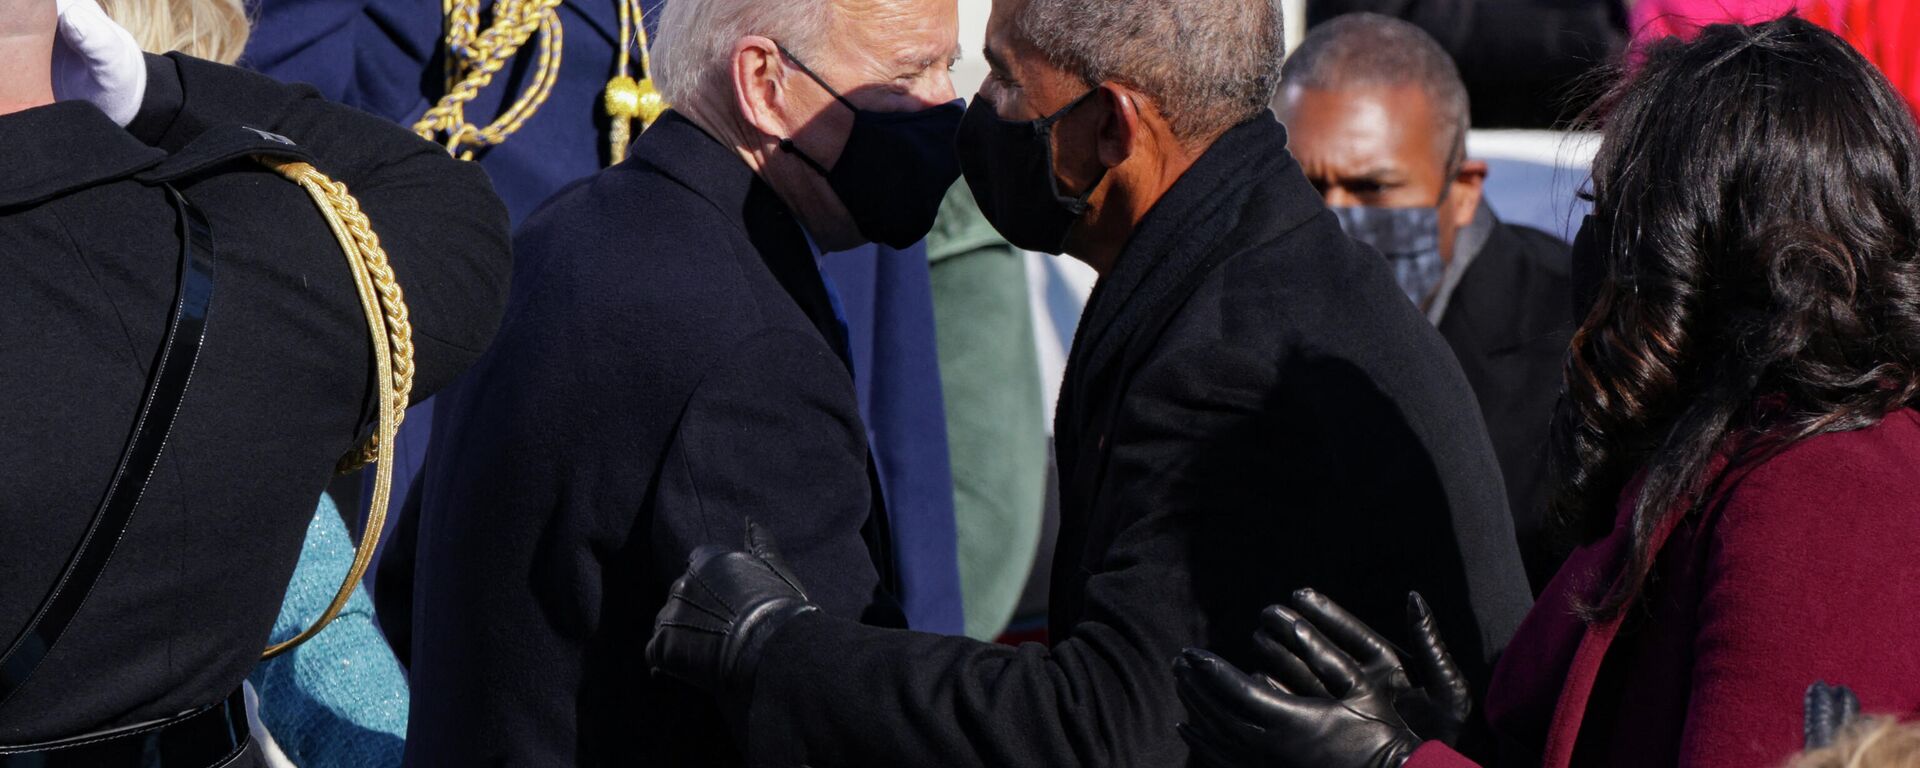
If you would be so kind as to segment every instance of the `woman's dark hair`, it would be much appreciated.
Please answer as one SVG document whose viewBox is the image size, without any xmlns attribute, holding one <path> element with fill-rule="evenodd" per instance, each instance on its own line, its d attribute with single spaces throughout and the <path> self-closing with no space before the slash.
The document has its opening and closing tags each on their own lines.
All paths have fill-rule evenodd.
<svg viewBox="0 0 1920 768">
<path fill-rule="evenodd" d="M 1594 274 L 1593 304 L 1576 331 L 1565 371 L 1567 390 L 1554 441 L 1560 480 L 1553 503 L 1555 515 L 1591 541 L 1614 529 L 1618 503 L 1632 504 L 1632 544 L 1621 582 L 1601 603 L 1586 607 L 1591 619 L 1614 616 L 1639 593 L 1652 567 L 1651 540 L 1664 522 L 1698 508 L 1730 468 L 1750 466 L 1810 436 L 1871 426 L 1914 401 L 1920 386 L 1920 150 L 1913 116 L 1884 78 L 1840 37 L 1792 16 L 1752 26 L 1709 25 L 1693 41 L 1664 40 L 1643 50 L 1638 68 L 1598 104 L 1605 132 L 1593 169 L 1592 248 L 1576 248 L 1576 273 Z"/>
</svg>

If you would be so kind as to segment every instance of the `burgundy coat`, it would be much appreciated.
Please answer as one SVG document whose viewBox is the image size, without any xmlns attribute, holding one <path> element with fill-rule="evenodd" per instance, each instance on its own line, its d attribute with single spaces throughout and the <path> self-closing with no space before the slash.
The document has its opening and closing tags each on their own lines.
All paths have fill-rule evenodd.
<svg viewBox="0 0 1920 768">
<path fill-rule="evenodd" d="M 1721 766 L 1747 768 L 1780 764 L 1802 747 L 1802 694 L 1815 680 L 1847 685 L 1858 694 L 1864 712 L 1906 714 L 1920 711 L 1920 415 L 1908 409 L 1891 415 L 1875 428 L 1812 438 L 1744 472 L 1698 514 L 1662 533 L 1651 586 L 1621 620 L 1589 625 L 1574 614 L 1572 605 L 1598 596 L 1617 576 L 1628 537 L 1626 504 L 1614 533 L 1574 553 L 1525 620 L 1496 669 L 1485 712 L 1498 741 L 1494 766 Z M 1406 768 L 1458 768 L 1475 764 L 1436 741 L 1416 751 Z"/>
</svg>

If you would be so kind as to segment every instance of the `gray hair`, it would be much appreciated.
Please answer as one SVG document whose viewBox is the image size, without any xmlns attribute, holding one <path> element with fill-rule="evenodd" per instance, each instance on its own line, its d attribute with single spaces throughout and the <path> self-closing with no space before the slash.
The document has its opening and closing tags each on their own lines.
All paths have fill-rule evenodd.
<svg viewBox="0 0 1920 768">
<path fill-rule="evenodd" d="M 1228 129 L 1265 111 L 1279 83 L 1285 44 L 1281 0 L 1029 0 L 1016 21 L 1018 32 L 1054 65 L 1094 85 L 1112 80 L 1143 91 L 1169 120 L 1177 137 L 1190 145 L 1211 141 Z"/>
<path fill-rule="evenodd" d="M 1469 125 L 1469 96 L 1451 56 L 1429 34 L 1410 22 L 1374 13 L 1345 14 L 1312 28 L 1282 69 L 1286 85 L 1326 91 L 1366 88 L 1416 87 L 1422 91 L 1436 112 L 1436 143 L 1443 154 L 1459 151 Z"/>
<path fill-rule="evenodd" d="M 654 70 L 651 74 L 660 93 L 669 104 L 686 104 L 728 82 L 734 45 L 742 36 L 761 35 L 774 39 L 797 56 L 805 57 L 816 51 L 825 40 L 834 11 L 832 0 L 674 0 L 666 2 L 649 50 Z"/>
</svg>

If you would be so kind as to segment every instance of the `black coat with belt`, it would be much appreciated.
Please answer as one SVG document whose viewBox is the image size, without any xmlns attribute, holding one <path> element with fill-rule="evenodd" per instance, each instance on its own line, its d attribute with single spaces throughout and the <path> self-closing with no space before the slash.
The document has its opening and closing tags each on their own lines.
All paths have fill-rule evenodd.
<svg viewBox="0 0 1920 768">
<path fill-rule="evenodd" d="M 179 217 L 162 184 L 170 183 L 209 218 L 215 276 L 202 349 L 165 451 L 101 579 L 51 653 L 0 712 L 0 744 L 23 744 L 153 720 L 218 702 L 239 686 L 264 650 L 318 500 L 338 461 L 361 437 L 373 413 L 373 357 L 362 306 L 340 246 L 304 190 L 249 158 L 261 154 L 309 161 L 352 189 L 381 239 L 411 311 L 416 368 L 413 395 L 422 399 L 451 381 L 487 346 L 504 305 L 510 260 L 506 213 L 483 174 L 397 126 L 320 99 L 311 89 L 178 55 L 147 58 L 149 81 L 139 116 L 124 130 L 90 104 L 72 100 L 0 117 L 0 419 L 0 646 L 10 645 L 57 580 L 107 491 L 156 360 L 175 295 L 182 243 Z M 289 146 L 249 128 L 283 135 Z"/>
<path fill-rule="evenodd" d="M 1563 368 L 1572 332 L 1568 314 L 1571 296 L 1570 246 L 1552 235 L 1532 228 L 1495 222 L 1486 241 L 1456 286 L 1437 328 L 1454 351 L 1478 401 L 1502 470 L 1516 534 L 1529 579 L 1536 592 L 1547 586 L 1562 560 L 1549 534 L 1547 511 L 1550 483 L 1548 472 L 1549 435 L 1554 406 L 1562 389 Z"/>
<path fill-rule="evenodd" d="M 733 151 L 671 111 L 637 140 L 629 161 L 565 189 L 525 223 L 519 234 L 512 295 L 498 340 L 467 377 L 442 397 L 426 468 L 417 486 L 420 517 L 411 664 L 412 699 L 406 759 L 411 765 L 727 765 L 738 761 L 719 715 L 692 690 L 649 675 L 643 652 L 654 617 L 692 550 L 705 543 L 739 545 L 748 517 L 775 534 L 824 607 L 839 616 L 904 626 L 890 591 L 890 555 L 839 323 L 803 231 L 786 207 Z"/>
<path fill-rule="evenodd" d="M 1403 627 L 1407 590 L 1418 589 L 1430 600 L 1453 649 L 1477 684 L 1530 604 L 1497 467 L 1469 387 L 1439 333 L 1404 299 L 1380 256 L 1346 238 L 1285 148 L 1285 129 L 1267 115 L 1225 133 L 1157 203 L 1093 294 L 1078 331 L 1057 417 L 1063 515 L 1051 583 L 1051 645 L 1006 646 L 868 627 L 818 614 L 798 616 L 769 639 L 744 730 L 751 755 L 768 766 L 1182 766 L 1187 752 L 1173 725 L 1186 717 L 1175 692 L 1169 664 L 1185 646 L 1205 646 L 1249 667 L 1258 612 L 1304 586 L 1320 589 L 1392 637 Z"/>
</svg>

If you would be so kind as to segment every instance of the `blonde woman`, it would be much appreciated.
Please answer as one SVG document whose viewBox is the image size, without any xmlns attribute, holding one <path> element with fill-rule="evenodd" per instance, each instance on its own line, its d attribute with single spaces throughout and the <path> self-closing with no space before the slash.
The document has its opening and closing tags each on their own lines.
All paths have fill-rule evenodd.
<svg viewBox="0 0 1920 768">
<path fill-rule="evenodd" d="M 350 188 L 376 232 L 410 312 L 390 333 L 411 340 L 411 395 L 422 399 L 457 376 L 489 341 L 500 317 L 510 260 L 505 212 L 482 173 L 399 128 L 294 87 L 187 55 L 152 56 L 89 0 L 0 0 L 0 273 L 0 527 L 0 765 L 259 768 L 262 753 L 247 735 L 238 688 L 267 645 L 320 493 L 341 457 L 360 445 L 379 402 L 373 349 L 366 312 L 337 238 L 311 197 L 273 167 L 308 164 Z"/>
<path fill-rule="evenodd" d="M 135 41 L 143 50 L 161 53 L 175 51 L 228 65 L 237 62 L 243 53 L 250 34 L 250 25 L 244 0 L 98 0 L 107 15 L 131 32 Z"/>
</svg>

